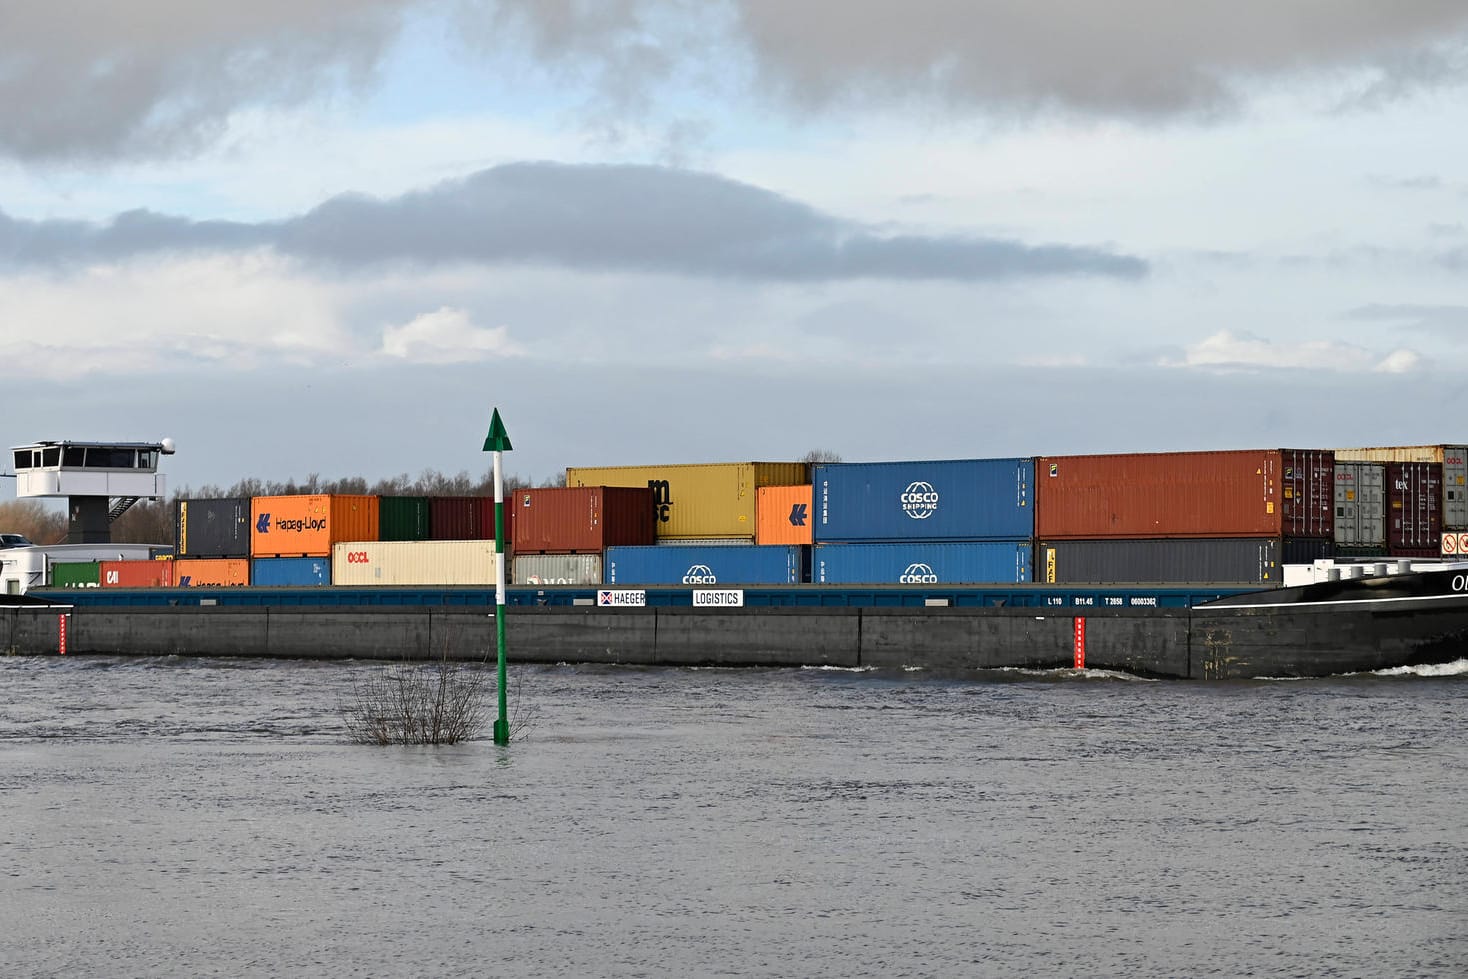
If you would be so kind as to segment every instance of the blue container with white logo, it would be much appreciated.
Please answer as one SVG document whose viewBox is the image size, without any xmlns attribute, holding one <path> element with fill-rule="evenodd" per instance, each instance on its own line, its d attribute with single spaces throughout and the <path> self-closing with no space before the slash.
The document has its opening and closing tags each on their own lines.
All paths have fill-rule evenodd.
<svg viewBox="0 0 1468 979">
<path fill-rule="evenodd" d="M 816 544 L 813 549 L 812 583 L 853 585 L 858 584 L 946 585 L 1028 582 L 1032 580 L 1032 546 L 1030 540 L 1007 541 L 869 543 Z"/>
<path fill-rule="evenodd" d="M 773 585 L 796 584 L 804 581 L 804 550 L 801 546 L 761 545 L 708 546 L 704 545 L 660 545 L 656 546 L 615 546 L 606 548 L 603 569 L 604 583 L 621 585 L 673 585 L 684 584 L 702 587 L 730 585 Z"/>
<path fill-rule="evenodd" d="M 813 467 L 813 538 L 816 543 L 878 541 L 933 540 L 955 541 L 1028 539 L 1034 536 L 1034 461 L 1032 457 L 1001 459 L 822 464 Z"/>
<path fill-rule="evenodd" d="M 258 586 L 294 587 L 331 585 L 331 557 L 292 557 L 288 558 L 258 558 L 251 561 L 251 585 Z"/>
</svg>

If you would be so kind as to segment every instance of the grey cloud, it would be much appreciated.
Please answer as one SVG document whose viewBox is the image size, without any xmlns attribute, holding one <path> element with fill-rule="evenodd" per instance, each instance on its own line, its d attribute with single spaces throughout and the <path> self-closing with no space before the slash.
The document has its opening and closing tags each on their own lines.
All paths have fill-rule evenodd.
<svg viewBox="0 0 1468 979">
<path fill-rule="evenodd" d="M 1372 304 L 1350 310 L 1345 314 L 1346 318 L 1359 321 L 1373 321 L 1387 323 L 1399 329 L 1431 334 L 1452 340 L 1463 341 L 1468 339 L 1468 306 L 1456 305 L 1394 304 Z"/>
</svg>

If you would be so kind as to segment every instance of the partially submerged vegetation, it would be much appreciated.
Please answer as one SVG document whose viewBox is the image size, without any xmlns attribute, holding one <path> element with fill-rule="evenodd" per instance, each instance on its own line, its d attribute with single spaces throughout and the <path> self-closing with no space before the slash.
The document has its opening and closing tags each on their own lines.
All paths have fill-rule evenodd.
<svg viewBox="0 0 1468 979">
<path fill-rule="evenodd" d="M 493 673 L 481 664 L 458 664 L 442 659 L 432 663 L 401 663 L 385 666 L 356 681 L 340 710 L 352 743 L 375 745 L 435 745 L 454 744 L 479 738 L 492 724 L 497 689 Z M 516 696 L 516 708 L 509 725 L 510 740 L 521 739 L 532 725 L 530 714 Z"/>
</svg>

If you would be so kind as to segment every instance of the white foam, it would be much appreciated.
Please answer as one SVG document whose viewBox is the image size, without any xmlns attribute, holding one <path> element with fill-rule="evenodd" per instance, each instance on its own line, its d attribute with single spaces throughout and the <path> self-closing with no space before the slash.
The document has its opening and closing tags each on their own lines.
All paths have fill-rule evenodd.
<svg viewBox="0 0 1468 979">
<path fill-rule="evenodd" d="M 857 673 L 874 671 L 877 668 L 868 666 L 849 667 L 845 667 L 833 665 L 802 665 L 799 669 L 806 670 L 828 671 L 841 672 L 850 672 Z"/>
<path fill-rule="evenodd" d="M 1468 658 L 1461 658 L 1455 661 L 1448 663 L 1401 667 L 1392 668 L 1375 671 L 1370 675 L 1385 676 L 1398 676 L 1409 675 L 1425 677 L 1448 677 L 1468 674 Z"/>
</svg>

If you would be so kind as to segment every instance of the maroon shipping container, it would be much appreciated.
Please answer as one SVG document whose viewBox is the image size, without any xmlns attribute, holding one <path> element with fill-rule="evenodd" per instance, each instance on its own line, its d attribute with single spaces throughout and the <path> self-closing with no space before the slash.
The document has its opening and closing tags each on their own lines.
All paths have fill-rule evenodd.
<svg viewBox="0 0 1468 979">
<path fill-rule="evenodd" d="M 599 553 L 609 546 L 656 544 L 654 492 L 651 488 L 623 487 L 569 487 L 520 490 L 514 494 L 515 525 L 514 550 L 516 554 Z"/>
<path fill-rule="evenodd" d="M 137 560 L 102 561 L 99 565 L 99 584 L 103 587 L 135 588 L 140 587 L 172 587 L 174 564 L 172 560 Z"/>
<path fill-rule="evenodd" d="M 1410 462 L 1387 463 L 1387 543 L 1389 556 L 1437 558 L 1441 554 L 1443 467 L 1441 463 Z"/>
<path fill-rule="evenodd" d="M 441 496 L 429 498 L 429 510 L 430 540 L 493 540 L 495 536 L 495 502 L 493 496 Z M 513 542 L 514 514 L 514 492 L 505 491 L 505 541 Z"/>
<path fill-rule="evenodd" d="M 1275 449 L 1229 451 L 1038 457 L 1036 461 L 1036 537 L 1043 539 L 1255 537 L 1334 538 L 1334 456 L 1332 451 Z"/>
</svg>

